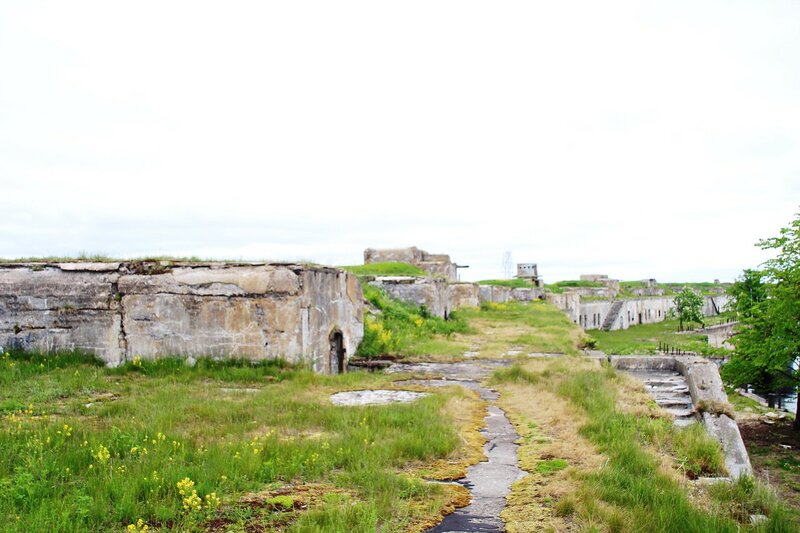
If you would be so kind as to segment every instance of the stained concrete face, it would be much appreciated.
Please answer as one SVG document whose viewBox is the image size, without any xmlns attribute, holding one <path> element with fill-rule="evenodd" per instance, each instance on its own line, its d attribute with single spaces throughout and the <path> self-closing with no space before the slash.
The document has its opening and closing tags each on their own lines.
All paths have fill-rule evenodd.
<svg viewBox="0 0 800 533">
<path fill-rule="evenodd" d="M 40 265 L 26 264 L 0 266 L 0 345 L 30 350 L 82 349 L 94 353 L 112 366 L 132 357 L 187 356 L 236 357 L 251 359 L 283 358 L 292 362 L 305 362 L 321 373 L 337 369 L 336 355 L 331 361 L 331 335 L 336 331 L 342 334 L 342 345 L 347 356 L 354 353 L 363 335 L 363 299 L 358 281 L 354 276 L 335 269 L 294 265 L 195 263 L 173 265 L 128 263 L 106 264 L 81 263 Z"/>
<path fill-rule="evenodd" d="M 96 354 L 108 363 L 117 364 L 124 358 L 124 350 L 122 345 L 120 303 L 114 295 L 119 276 L 117 264 L 104 265 L 93 265 L 86 271 L 77 270 L 73 265 L 66 265 L 63 269 L 53 265 L 18 266 L 5 264 L 0 267 L 0 346 L 47 352 L 61 350 L 85 349 Z"/>
</svg>

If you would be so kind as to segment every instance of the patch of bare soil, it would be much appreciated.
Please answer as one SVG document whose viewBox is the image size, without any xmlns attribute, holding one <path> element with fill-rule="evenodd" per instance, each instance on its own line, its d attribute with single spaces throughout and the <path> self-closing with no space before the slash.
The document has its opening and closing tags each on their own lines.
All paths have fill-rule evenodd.
<svg viewBox="0 0 800 533">
<path fill-rule="evenodd" d="M 792 430 L 792 420 L 776 420 L 772 423 L 767 423 L 760 419 L 739 420 L 739 428 L 750 457 L 752 465 L 758 478 L 775 489 L 784 502 L 800 516 L 800 433 Z"/>
</svg>

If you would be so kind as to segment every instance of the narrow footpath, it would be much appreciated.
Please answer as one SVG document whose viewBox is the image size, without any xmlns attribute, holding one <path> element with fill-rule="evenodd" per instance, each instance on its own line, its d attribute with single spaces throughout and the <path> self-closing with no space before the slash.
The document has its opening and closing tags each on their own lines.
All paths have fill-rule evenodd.
<svg viewBox="0 0 800 533">
<path fill-rule="evenodd" d="M 440 386 L 459 385 L 476 391 L 482 399 L 489 403 L 488 413 L 485 418 L 486 428 L 480 432 L 488 439 L 484 447 L 487 460 L 469 467 L 466 477 L 457 481 L 471 492 L 472 500 L 469 506 L 458 509 L 433 528 L 429 529 L 427 533 L 456 532 L 501 532 L 505 531 L 500 515 L 506 504 L 506 497 L 510 492 L 512 483 L 524 476 L 525 472 L 517 466 L 517 440 L 519 436 L 502 409 L 495 404 L 499 396 L 496 392 L 481 385 L 480 381 L 489 375 L 494 368 L 511 364 L 507 361 L 491 360 L 474 360 L 461 363 L 440 363 L 394 364 L 386 371 L 392 373 L 406 373 L 427 374 L 438 377 L 432 379 L 410 380 L 405 383 L 435 387 Z"/>
</svg>

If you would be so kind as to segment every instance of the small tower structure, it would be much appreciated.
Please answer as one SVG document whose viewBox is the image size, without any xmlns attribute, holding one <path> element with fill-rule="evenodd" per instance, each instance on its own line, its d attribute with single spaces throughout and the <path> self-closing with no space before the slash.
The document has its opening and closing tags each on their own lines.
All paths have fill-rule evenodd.
<svg viewBox="0 0 800 533">
<path fill-rule="evenodd" d="M 539 287 L 543 287 L 543 281 L 538 274 L 538 265 L 535 263 L 517 263 L 517 271 L 516 278 L 529 280 L 533 286 Z"/>
</svg>

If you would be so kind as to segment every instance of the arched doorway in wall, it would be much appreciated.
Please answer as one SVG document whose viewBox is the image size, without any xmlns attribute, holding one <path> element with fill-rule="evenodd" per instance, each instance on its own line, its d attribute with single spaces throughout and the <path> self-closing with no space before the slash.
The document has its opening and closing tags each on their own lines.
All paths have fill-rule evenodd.
<svg viewBox="0 0 800 533">
<path fill-rule="evenodd" d="M 340 373 L 344 373 L 345 369 L 345 356 L 346 352 L 343 335 L 340 330 L 334 330 L 330 336 L 330 346 L 329 367 L 330 373 L 335 374 Z"/>
</svg>

